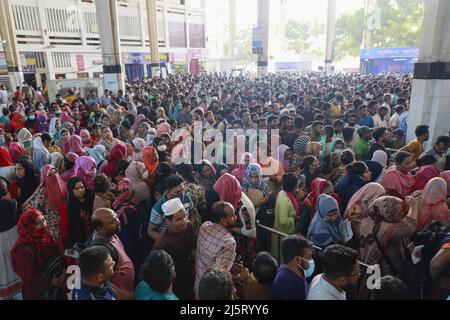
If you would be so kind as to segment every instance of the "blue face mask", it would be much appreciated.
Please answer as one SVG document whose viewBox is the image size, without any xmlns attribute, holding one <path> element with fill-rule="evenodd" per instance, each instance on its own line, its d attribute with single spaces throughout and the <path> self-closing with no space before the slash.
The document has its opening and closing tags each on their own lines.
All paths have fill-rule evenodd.
<svg viewBox="0 0 450 320">
<path fill-rule="evenodd" d="M 308 267 L 309 268 L 305 269 L 299 264 L 298 264 L 301 269 L 303 270 L 305 277 L 306 278 L 308 278 L 312 276 L 314 272 L 315 268 L 315 261 L 313 259 L 309 261 L 306 260 L 302 258 L 304 260 L 308 262 Z"/>
</svg>

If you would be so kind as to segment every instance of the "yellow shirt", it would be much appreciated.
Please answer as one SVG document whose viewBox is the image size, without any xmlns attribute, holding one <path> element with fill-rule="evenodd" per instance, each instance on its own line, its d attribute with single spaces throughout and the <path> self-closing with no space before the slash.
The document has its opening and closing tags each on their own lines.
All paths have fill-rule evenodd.
<svg viewBox="0 0 450 320">
<path fill-rule="evenodd" d="M 418 158 L 423 152 L 423 148 L 421 143 L 416 139 L 415 139 L 411 141 L 401 149 L 399 150 L 401 151 L 405 151 L 410 153 L 414 155 L 415 158 Z"/>
<path fill-rule="evenodd" d="M 341 110 L 340 106 L 336 104 L 334 103 L 335 102 L 331 103 L 331 106 L 329 111 L 330 117 L 335 119 L 336 118 L 340 118 L 341 116 Z"/>
</svg>

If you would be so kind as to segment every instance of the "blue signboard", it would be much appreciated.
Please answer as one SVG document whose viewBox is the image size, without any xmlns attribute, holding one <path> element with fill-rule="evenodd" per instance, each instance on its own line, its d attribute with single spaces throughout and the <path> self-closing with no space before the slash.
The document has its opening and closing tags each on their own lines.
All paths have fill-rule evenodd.
<svg viewBox="0 0 450 320">
<path fill-rule="evenodd" d="M 406 47 L 404 48 L 379 48 L 361 49 L 360 55 L 362 59 L 380 59 L 401 58 L 415 58 L 419 57 L 419 48 L 411 47 Z"/>
<path fill-rule="evenodd" d="M 122 53 L 122 59 L 124 64 L 150 64 L 152 63 L 151 59 L 151 55 L 147 53 L 139 53 L 133 52 L 135 53 Z M 160 63 L 165 63 L 169 62 L 169 55 L 166 53 L 160 53 Z"/>
</svg>

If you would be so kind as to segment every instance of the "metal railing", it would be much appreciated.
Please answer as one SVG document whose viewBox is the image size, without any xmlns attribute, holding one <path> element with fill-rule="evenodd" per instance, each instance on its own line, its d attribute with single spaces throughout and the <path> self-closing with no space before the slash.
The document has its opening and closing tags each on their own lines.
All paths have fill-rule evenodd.
<svg viewBox="0 0 450 320">
<path fill-rule="evenodd" d="M 278 236 L 278 256 L 273 258 L 276 258 L 278 262 L 281 262 L 281 247 L 282 239 L 288 237 L 289 235 L 272 228 L 261 224 L 260 225 L 259 221 L 256 221 L 256 225 L 260 228 L 270 232 L 270 233 L 275 235 Z M 357 263 L 361 266 L 372 269 L 376 266 L 372 266 L 358 260 Z M 313 248 L 319 250 L 319 251 L 323 251 L 324 249 L 320 247 L 313 244 Z M 271 237 L 268 238 L 271 240 Z"/>
</svg>

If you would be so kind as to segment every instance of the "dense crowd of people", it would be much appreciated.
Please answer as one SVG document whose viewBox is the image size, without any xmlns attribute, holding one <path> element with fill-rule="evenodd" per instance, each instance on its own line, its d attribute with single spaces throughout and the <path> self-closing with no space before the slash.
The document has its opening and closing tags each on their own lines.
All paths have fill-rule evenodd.
<svg viewBox="0 0 450 320">
<path fill-rule="evenodd" d="M 450 292 L 450 136 L 444 135 L 429 142 L 429 126 L 408 127 L 412 75 L 406 74 L 356 75 L 307 73 L 298 75 L 272 74 L 259 79 L 248 76 L 232 77 L 224 74 L 174 75 L 127 84 L 125 90 L 83 93 L 79 88 L 68 89 L 50 100 L 39 87 L 35 90 L 26 84 L 10 94 L 1 86 L 0 152 L 0 299 L 49 300 L 225 300 L 229 299 L 272 300 L 448 299 Z M 73 281 L 67 269 L 78 265 L 80 281 Z M 417 139 L 406 141 L 406 131 L 413 131 Z"/>
</svg>

